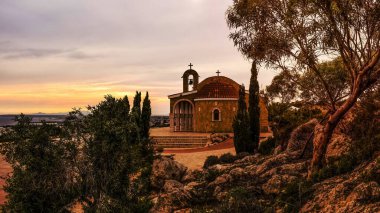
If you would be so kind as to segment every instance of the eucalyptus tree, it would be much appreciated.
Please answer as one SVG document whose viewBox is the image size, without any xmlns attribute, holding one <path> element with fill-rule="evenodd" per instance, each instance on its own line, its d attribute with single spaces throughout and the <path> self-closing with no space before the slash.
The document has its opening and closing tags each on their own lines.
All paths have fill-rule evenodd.
<svg viewBox="0 0 380 213">
<path fill-rule="evenodd" d="M 329 108 L 329 116 L 323 126 L 318 127 L 314 140 L 314 147 L 312 163 L 309 172 L 309 177 L 326 163 L 325 158 L 326 150 L 335 128 L 345 115 L 355 104 L 362 94 L 380 79 L 380 12 L 380 2 L 373 0 L 313 0 L 309 1 L 303 0 L 234 0 L 233 5 L 227 10 L 227 23 L 232 31 L 230 37 L 238 48 L 246 57 L 262 63 L 270 67 L 293 73 L 309 71 L 314 73 L 327 95 L 327 100 Z M 349 91 L 346 97 L 341 100 L 335 99 L 332 91 L 332 86 L 322 74 L 318 64 L 324 61 L 332 60 L 337 57 L 341 57 L 344 72 L 349 76 Z"/>
</svg>

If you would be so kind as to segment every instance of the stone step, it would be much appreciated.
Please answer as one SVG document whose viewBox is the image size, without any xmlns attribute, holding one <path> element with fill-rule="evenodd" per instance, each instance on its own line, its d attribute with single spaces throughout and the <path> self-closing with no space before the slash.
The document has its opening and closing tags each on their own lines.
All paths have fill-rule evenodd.
<svg viewBox="0 0 380 213">
<path fill-rule="evenodd" d="M 206 145 L 209 140 L 209 138 L 204 136 L 153 136 L 152 139 L 155 147 L 172 148 L 186 148 L 203 147 Z"/>
</svg>

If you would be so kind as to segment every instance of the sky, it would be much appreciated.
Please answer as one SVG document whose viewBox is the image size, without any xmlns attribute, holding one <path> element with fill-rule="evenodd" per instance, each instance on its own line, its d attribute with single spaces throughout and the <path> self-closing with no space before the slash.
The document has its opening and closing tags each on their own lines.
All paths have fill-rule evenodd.
<svg viewBox="0 0 380 213">
<path fill-rule="evenodd" d="M 194 64 L 193 68 L 200 74 L 200 81 L 215 74 L 218 69 L 222 75 L 229 77 L 237 82 L 248 85 L 250 74 L 250 62 L 241 55 L 228 36 L 230 32 L 226 23 L 225 13 L 228 7 L 232 4 L 231 0 L 76 0 L 0 0 L 0 114 L 35 113 L 62 113 L 70 111 L 74 107 L 84 108 L 89 105 L 96 105 L 107 93 L 120 98 L 127 94 L 131 102 L 136 91 L 149 92 L 152 103 L 152 115 L 167 115 L 169 111 L 169 100 L 167 96 L 182 91 L 182 75 L 190 63 Z M 259 83 L 262 88 L 269 84 L 275 72 L 262 69 L 259 74 Z"/>
</svg>

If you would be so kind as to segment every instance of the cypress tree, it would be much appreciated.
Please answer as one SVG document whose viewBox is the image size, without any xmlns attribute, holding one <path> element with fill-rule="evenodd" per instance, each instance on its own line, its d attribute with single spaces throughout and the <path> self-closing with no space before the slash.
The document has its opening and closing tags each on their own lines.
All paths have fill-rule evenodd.
<svg viewBox="0 0 380 213">
<path fill-rule="evenodd" d="M 260 135 L 260 118 L 259 97 L 259 85 L 257 80 L 258 72 L 256 64 L 256 60 L 252 62 L 251 74 L 249 92 L 249 108 L 248 108 L 250 127 L 250 142 L 248 145 L 248 152 L 252 153 L 256 150 L 257 152 L 259 143 Z"/>
<path fill-rule="evenodd" d="M 245 100 L 245 89 L 244 85 L 242 85 L 239 91 L 238 110 L 233 122 L 234 138 L 234 144 L 236 152 L 236 153 L 247 152 L 247 143 L 249 143 L 250 142 L 249 137 L 249 120 L 246 103 Z"/>
<path fill-rule="evenodd" d="M 130 138 L 133 144 L 139 141 L 140 141 L 141 135 L 141 92 L 136 91 L 136 93 L 133 101 L 133 105 L 130 116 L 131 123 L 129 124 L 131 125 L 130 132 Z"/>
<path fill-rule="evenodd" d="M 137 113 L 138 117 L 142 116 L 141 115 L 141 92 L 136 91 L 136 94 L 134 98 L 133 106 L 132 111 L 133 113 Z"/>
<path fill-rule="evenodd" d="M 141 133 L 142 139 L 148 139 L 149 137 L 150 124 L 151 112 L 151 103 L 149 98 L 149 94 L 147 91 L 143 102 L 141 118 Z"/>
</svg>

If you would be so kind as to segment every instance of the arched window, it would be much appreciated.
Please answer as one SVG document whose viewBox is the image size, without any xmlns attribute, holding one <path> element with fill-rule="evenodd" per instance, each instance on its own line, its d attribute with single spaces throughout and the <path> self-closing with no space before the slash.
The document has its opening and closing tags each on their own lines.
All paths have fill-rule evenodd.
<svg viewBox="0 0 380 213">
<path fill-rule="evenodd" d="M 213 121 L 220 121 L 221 119 L 220 110 L 218 109 L 214 109 L 213 112 Z"/>
</svg>

